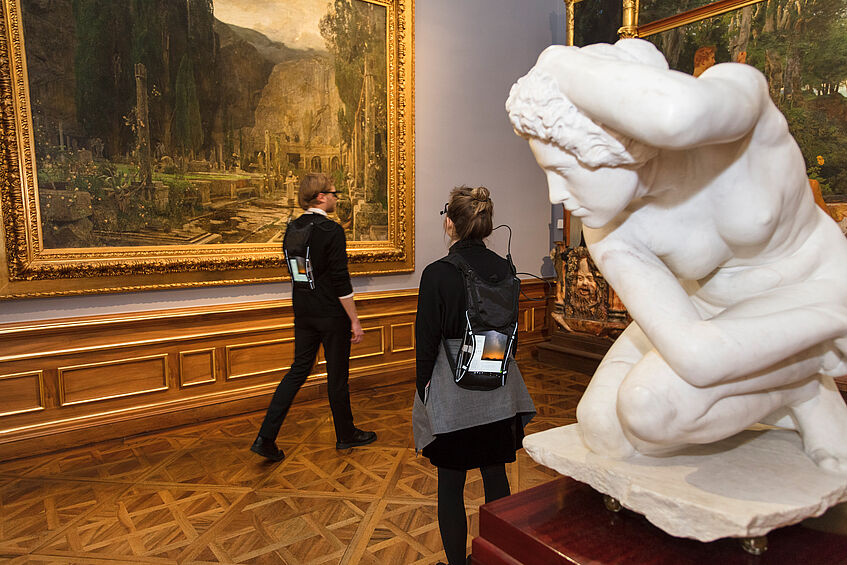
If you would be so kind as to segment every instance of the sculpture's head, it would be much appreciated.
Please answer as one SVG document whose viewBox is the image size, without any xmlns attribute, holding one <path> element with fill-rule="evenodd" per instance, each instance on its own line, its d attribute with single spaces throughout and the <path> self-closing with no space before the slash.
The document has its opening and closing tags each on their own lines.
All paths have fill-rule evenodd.
<svg viewBox="0 0 847 565">
<path fill-rule="evenodd" d="M 551 203 L 562 203 L 588 227 L 602 227 L 627 206 L 634 196 L 638 168 L 656 155 L 658 150 L 619 133 L 589 118 L 564 95 L 555 78 L 537 65 L 512 86 L 506 105 L 510 120 L 517 134 L 527 139 L 539 164 L 547 172 Z M 664 56 L 649 43 L 639 40 L 620 40 L 615 45 L 596 44 L 581 49 L 598 57 L 629 61 L 668 69 Z"/>
<path fill-rule="evenodd" d="M 506 109 L 515 132 L 526 139 L 537 139 L 555 144 L 563 150 L 573 154 L 579 161 L 590 167 L 611 167 L 643 164 L 655 155 L 657 150 L 618 133 L 590 119 L 563 94 L 555 77 L 535 66 L 512 86 L 506 105 Z M 613 45 L 597 44 L 584 47 L 580 50 L 594 56 L 638 63 L 667 69 L 668 65 L 663 56 L 653 45 L 643 40 L 623 39 Z"/>
</svg>

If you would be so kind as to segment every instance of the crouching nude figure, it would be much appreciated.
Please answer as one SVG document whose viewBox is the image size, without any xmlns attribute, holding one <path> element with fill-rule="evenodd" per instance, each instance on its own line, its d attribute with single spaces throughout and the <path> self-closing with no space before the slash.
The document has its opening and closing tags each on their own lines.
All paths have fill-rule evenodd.
<svg viewBox="0 0 847 565">
<path fill-rule="evenodd" d="M 683 446 L 719 441 L 763 420 L 790 426 L 800 432 L 806 453 L 823 469 L 847 473 L 847 409 L 831 377 L 847 374 L 847 242 L 836 224 L 816 206 L 806 178 L 804 160 L 783 116 L 769 98 L 765 77 L 752 66 L 734 63 L 714 65 L 697 78 L 669 69 L 663 56 L 646 41 L 625 38 L 614 45 L 600 44 L 582 48 L 554 46 L 544 51 L 531 71 L 514 85 L 506 106 L 515 130 L 526 139 L 548 179 L 550 199 L 582 220 L 586 242 L 594 261 L 625 304 L 634 321 L 612 346 L 597 370 L 576 412 L 584 442 L 592 451 L 612 457 L 664 453 Z"/>
</svg>

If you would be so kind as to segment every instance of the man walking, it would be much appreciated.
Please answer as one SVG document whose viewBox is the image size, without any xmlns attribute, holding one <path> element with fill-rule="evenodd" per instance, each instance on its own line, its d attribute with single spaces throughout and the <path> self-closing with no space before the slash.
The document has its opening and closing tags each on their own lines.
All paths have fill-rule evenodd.
<svg viewBox="0 0 847 565">
<path fill-rule="evenodd" d="M 293 282 L 293 301 L 295 325 L 295 351 L 292 366 L 277 388 L 251 451 L 273 461 L 281 461 L 285 456 L 275 443 L 279 430 L 296 394 L 307 378 L 314 364 L 319 346 L 323 344 L 326 360 L 328 396 L 337 439 L 336 448 L 340 450 L 372 443 L 377 437 L 375 432 L 360 430 L 354 426 L 350 403 L 348 380 L 351 343 L 359 343 L 364 336 L 353 299 L 353 291 L 347 266 L 346 239 L 342 227 L 326 216 L 337 208 L 338 194 L 330 178 L 325 173 L 306 174 L 300 184 L 299 203 L 306 212 L 290 224 L 286 238 L 292 232 L 310 229 L 308 258 L 310 262 L 307 282 Z"/>
</svg>

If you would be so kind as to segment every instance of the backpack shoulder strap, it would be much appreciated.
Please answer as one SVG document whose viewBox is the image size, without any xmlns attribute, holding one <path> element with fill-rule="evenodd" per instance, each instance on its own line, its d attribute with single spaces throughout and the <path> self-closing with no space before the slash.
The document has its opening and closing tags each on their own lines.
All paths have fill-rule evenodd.
<svg viewBox="0 0 847 565">
<path fill-rule="evenodd" d="M 466 260 L 458 252 L 452 252 L 438 261 L 443 262 L 453 265 L 462 275 L 465 292 L 467 300 L 466 305 L 467 308 L 473 308 L 474 303 L 472 286 L 473 286 L 474 271 Z"/>
<path fill-rule="evenodd" d="M 438 260 L 440 262 L 444 262 L 452 265 L 464 274 L 465 274 L 473 270 L 464 258 L 458 252 L 452 252 Z"/>
<path fill-rule="evenodd" d="M 340 227 L 338 223 L 324 215 L 315 213 L 316 214 L 311 214 L 316 217 L 311 221 L 316 227 L 326 231 L 334 230 L 336 226 Z"/>
<path fill-rule="evenodd" d="M 285 235 L 283 239 L 283 248 L 290 251 L 295 254 L 299 255 L 305 253 L 306 248 L 310 242 L 312 230 L 315 224 L 314 218 L 304 222 L 303 225 L 299 225 L 298 219 L 289 221 L 287 226 Z"/>
<path fill-rule="evenodd" d="M 441 344 L 443 348 L 450 368 L 454 376 L 458 374 L 458 370 L 456 356 L 458 352 L 455 353 L 451 351 L 446 339 L 442 334 L 441 340 Z"/>
</svg>

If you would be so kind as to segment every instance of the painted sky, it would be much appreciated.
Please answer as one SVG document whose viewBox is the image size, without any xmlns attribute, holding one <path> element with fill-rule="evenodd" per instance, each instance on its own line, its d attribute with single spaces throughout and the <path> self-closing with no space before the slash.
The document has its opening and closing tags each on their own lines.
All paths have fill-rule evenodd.
<svg viewBox="0 0 847 565">
<path fill-rule="evenodd" d="M 319 20 L 328 12 L 329 0 L 214 0 L 214 15 L 220 21 L 260 32 L 273 40 L 282 42 L 291 48 L 325 50 L 326 46 L 319 30 Z"/>
</svg>

